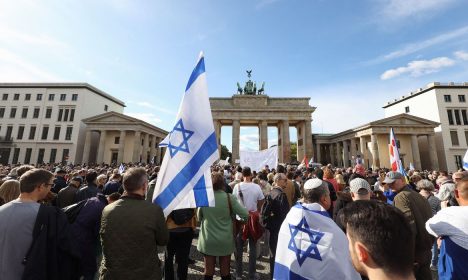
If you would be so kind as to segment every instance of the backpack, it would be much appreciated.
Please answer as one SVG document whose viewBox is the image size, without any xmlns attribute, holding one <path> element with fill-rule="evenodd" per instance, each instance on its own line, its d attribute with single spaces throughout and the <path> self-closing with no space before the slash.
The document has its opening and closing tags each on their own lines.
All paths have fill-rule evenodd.
<svg viewBox="0 0 468 280">
<path fill-rule="evenodd" d="M 86 199 L 79 202 L 66 207 L 62 209 L 63 211 L 66 215 L 69 223 L 72 224 L 76 219 L 84 205 L 86 204 L 87 200 L 88 199 Z"/>
<path fill-rule="evenodd" d="M 260 222 L 262 226 L 268 229 L 270 229 L 269 223 L 270 225 L 271 217 L 273 216 L 272 207 L 273 202 L 270 194 L 269 194 L 265 197 L 265 201 L 262 206 L 260 213 Z"/>
<path fill-rule="evenodd" d="M 191 220 L 195 213 L 194 209 L 192 208 L 183 208 L 185 209 L 180 209 L 174 210 L 171 212 L 169 216 L 170 216 L 176 225 L 182 225 Z"/>
</svg>

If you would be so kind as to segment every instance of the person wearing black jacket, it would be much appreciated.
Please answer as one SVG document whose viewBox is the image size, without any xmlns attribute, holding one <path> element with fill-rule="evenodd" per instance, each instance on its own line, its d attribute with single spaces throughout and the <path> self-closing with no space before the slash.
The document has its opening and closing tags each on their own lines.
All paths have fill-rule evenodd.
<svg viewBox="0 0 468 280">
<path fill-rule="evenodd" d="M 56 194 L 62 189 L 67 187 L 67 183 L 65 178 L 66 172 L 66 171 L 60 168 L 57 168 L 55 173 L 55 177 L 54 184 L 51 190 L 53 192 Z"/>
<path fill-rule="evenodd" d="M 92 170 L 89 170 L 86 176 L 87 186 L 83 187 L 84 188 L 79 189 L 75 197 L 75 202 L 77 202 L 94 197 L 96 197 L 98 193 L 101 193 L 101 190 L 97 187 L 96 183 L 97 175 L 96 171 Z"/>
</svg>

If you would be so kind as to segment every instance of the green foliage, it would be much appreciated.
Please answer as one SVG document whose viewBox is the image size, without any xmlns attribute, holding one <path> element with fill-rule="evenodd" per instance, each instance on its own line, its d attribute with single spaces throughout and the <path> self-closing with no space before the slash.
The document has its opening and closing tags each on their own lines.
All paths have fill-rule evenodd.
<svg viewBox="0 0 468 280">
<path fill-rule="evenodd" d="M 298 161 L 297 156 L 297 142 L 291 142 L 290 145 L 290 149 L 291 153 L 290 158 L 290 162 L 293 162 Z M 300 160 L 302 160 L 301 158 Z"/>
<path fill-rule="evenodd" d="M 229 157 L 231 162 L 232 158 L 232 154 L 225 145 L 221 145 L 221 156 L 220 156 L 222 160 L 224 160 L 228 157 Z"/>
</svg>

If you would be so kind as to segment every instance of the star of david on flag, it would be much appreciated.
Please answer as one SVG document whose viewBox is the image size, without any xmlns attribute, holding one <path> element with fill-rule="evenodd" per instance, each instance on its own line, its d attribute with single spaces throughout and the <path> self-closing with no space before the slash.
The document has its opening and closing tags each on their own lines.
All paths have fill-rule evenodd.
<svg viewBox="0 0 468 280">
<path fill-rule="evenodd" d="M 162 208 L 166 217 L 175 209 L 214 206 L 214 195 L 212 187 L 210 167 L 219 158 L 218 149 L 207 89 L 205 67 L 203 54 L 201 54 L 188 82 L 179 109 L 173 129 L 161 143 L 159 147 L 166 147 L 167 151 L 164 156 L 158 176 L 152 200 L 156 204 Z"/>
<path fill-rule="evenodd" d="M 291 250 L 295 253 L 300 266 L 301 266 L 308 257 L 316 259 L 322 261 L 319 250 L 318 251 L 317 245 L 322 237 L 323 237 L 324 233 L 310 229 L 310 228 L 304 216 L 299 224 L 295 225 L 289 224 L 289 229 L 291 233 L 291 238 L 288 247 Z M 296 237 L 300 232 L 308 235 L 311 243 L 307 246 L 306 250 L 302 250 L 301 246 L 302 242 L 296 243 Z M 304 243 L 308 243 L 306 240 Z"/>
</svg>

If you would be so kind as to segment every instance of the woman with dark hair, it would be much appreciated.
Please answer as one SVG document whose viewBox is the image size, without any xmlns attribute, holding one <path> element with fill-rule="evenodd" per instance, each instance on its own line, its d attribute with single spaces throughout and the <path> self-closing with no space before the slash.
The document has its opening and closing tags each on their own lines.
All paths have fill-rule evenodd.
<svg viewBox="0 0 468 280">
<path fill-rule="evenodd" d="M 197 249 L 204 255 L 205 268 L 204 275 L 204 279 L 212 279 L 215 271 L 216 258 L 219 257 L 220 273 L 223 280 L 231 279 L 230 272 L 230 258 L 235 249 L 234 238 L 233 220 L 237 215 L 243 220 L 247 220 L 248 216 L 248 212 L 237 200 L 233 195 L 227 194 L 224 190 L 224 173 L 212 172 L 212 179 L 215 201 L 215 207 L 209 207 L 199 208 L 197 212 L 198 219 L 201 223 L 200 227 L 200 231 Z"/>
</svg>

